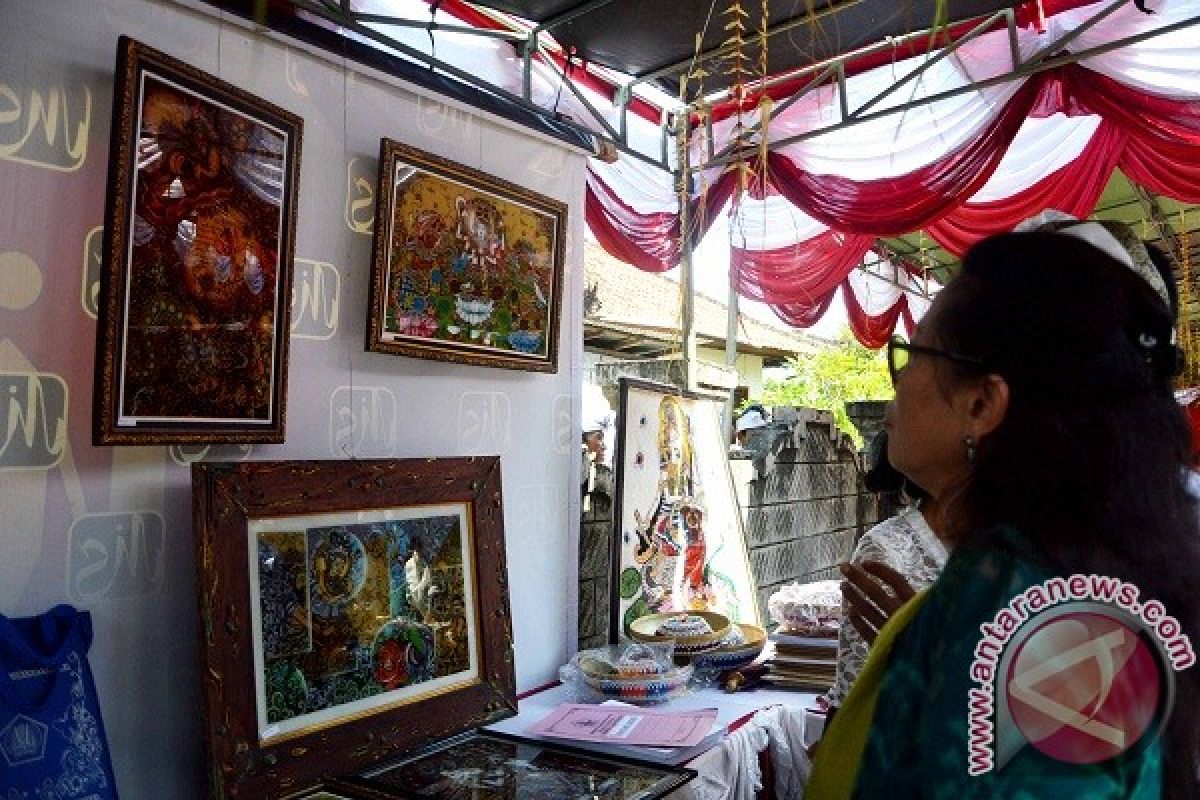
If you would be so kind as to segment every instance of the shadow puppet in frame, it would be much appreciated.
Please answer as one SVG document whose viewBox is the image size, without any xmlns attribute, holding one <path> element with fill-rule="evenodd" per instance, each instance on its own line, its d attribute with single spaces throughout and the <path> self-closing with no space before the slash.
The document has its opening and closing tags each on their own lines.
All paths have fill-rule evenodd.
<svg viewBox="0 0 1200 800">
<path fill-rule="evenodd" d="M 298 116 L 132 39 L 121 37 L 118 47 L 99 314 L 93 430 L 93 443 L 134 445 L 203 442 L 284 442 L 286 378 L 296 201 L 302 122 Z"/>
</svg>

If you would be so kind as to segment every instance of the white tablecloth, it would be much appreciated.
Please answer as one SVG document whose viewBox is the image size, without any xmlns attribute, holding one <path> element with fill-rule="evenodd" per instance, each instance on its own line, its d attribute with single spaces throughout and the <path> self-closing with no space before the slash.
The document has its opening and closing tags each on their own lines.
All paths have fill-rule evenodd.
<svg viewBox="0 0 1200 800">
<path fill-rule="evenodd" d="M 752 714 L 751 720 L 729 735 L 718 745 L 690 761 L 687 766 L 697 771 L 697 777 L 670 796 L 671 800 L 753 800 L 755 791 L 763 787 L 758 754 L 769 748 L 775 775 L 775 789 L 777 798 L 801 798 L 811 764 L 804 748 L 804 709 L 815 702 L 817 693 L 756 689 L 730 694 L 715 688 L 701 688 L 655 708 L 686 710 L 718 708 L 718 724 L 727 726 Z M 564 702 L 571 702 L 570 692 L 563 686 L 555 686 L 531 695 L 520 701 L 517 715 L 489 726 L 489 730 L 524 736 L 530 727 Z M 587 743 L 571 743 L 586 749 Z"/>
</svg>

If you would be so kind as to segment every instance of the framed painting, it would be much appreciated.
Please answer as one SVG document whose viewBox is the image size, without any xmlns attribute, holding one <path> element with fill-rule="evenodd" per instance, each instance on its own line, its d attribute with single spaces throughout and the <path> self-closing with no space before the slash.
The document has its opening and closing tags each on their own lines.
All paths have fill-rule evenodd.
<svg viewBox="0 0 1200 800">
<path fill-rule="evenodd" d="M 366 350 L 479 365 L 556 373 L 567 209 L 561 202 L 471 168 L 388 139 L 382 139 Z"/>
<path fill-rule="evenodd" d="M 277 797 L 370 766 L 403 751 L 509 716 L 516 710 L 511 624 L 508 601 L 498 457 L 412 460 L 203 463 L 193 464 L 194 525 L 199 575 L 206 731 L 214 795 Z"/>
<path fill-rule="evenodd" d="M 694 770 L 604 755 L 488 732 L 472 732 L 434 745 L 395 762 L 367 771 L 358 777 L 345 779 L 345 786 L 362 791 L 362 796 L 374 800 L 405 798 L 429 800 L 656 800 L 685 784 L 696 775 Z"/>
<path fill-rule="evenodd" d="M 761 625 L 761 612 L 720 422 L 723 401 L 640 380 L 623 378 L 620 382 L 617 446 L 614 459 L 616 488 L 611 582 L 610 641 L 617 642 L 628 637 L 628 625 L 648 613 L 710 609 L 725 615 L 735 622 Z"/>
<path fill-rule="evenodd" d="M 98 445 L 284 441 L 291 282 L 302 123 L 300 117 L 126 36 L 118 45 L 98 321 L 92 439 Z"/>
</svg>

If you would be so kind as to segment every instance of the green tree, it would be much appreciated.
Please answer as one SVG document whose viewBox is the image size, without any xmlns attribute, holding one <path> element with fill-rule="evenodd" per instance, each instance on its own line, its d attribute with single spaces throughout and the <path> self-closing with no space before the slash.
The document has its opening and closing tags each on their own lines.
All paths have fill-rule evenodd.
<svg viewBox="0 0 1200 800">
<path fill-rule="evenodd" d="M 831 411 L 838 428 L 851 436 L 859 448 L 864 443 L 845 411 L 845 402 L 891 399 L 893 392 L 884 350 L 873 351 L 863 347 L 855 338 L 848 327 L 844 327 L 836 341 L 812 354 L 788 359 L 787 368 L 791 374 L 782 380 L 767 380 L 760 396 L 749 399 L 748 403 L 760 403 L 765 406 L 797 406 Z"/>
</svg>

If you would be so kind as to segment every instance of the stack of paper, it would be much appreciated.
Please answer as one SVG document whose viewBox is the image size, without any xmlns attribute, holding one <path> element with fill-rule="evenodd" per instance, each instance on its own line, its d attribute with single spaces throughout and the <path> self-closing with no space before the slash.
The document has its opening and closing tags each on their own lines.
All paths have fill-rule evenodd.
<svg viewBox="0 0 1200 800">
<path fill-rule="evenodd" d="M 769 637 L 774 647 L 774 652 L 767 662 L 769 669 L 765 680 L 779 687 L 826 691 L 834 684 L 837 656 L 837 636 L 806 636 L 784 633 L 772 633 Z"/>
<path fill-rule="evenodd" d="M 673 765 L 683 764 L 717 744 L 725 733 L 725 727 L 716 723 L 717 709 L 713 708 L 688 711 L 656 711 L 609 700 L 599 705 L 564 703 L 528 730 L 528 734 L 536 738 L 552 738 L 575 744 L 591 751 Z"/>
</svg>

